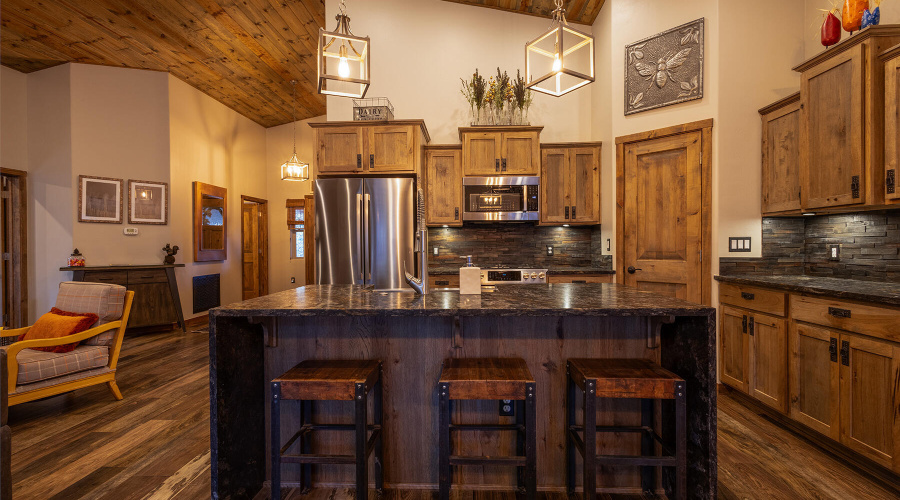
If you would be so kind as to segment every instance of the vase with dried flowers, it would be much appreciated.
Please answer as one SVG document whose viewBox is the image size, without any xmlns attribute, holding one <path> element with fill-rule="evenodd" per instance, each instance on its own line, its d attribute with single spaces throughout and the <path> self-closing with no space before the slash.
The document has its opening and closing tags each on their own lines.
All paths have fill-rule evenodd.
<svg viewBox="0 0 900 500">
<path fill-rule="evenodd" d="M 493 125 L 506 125 L 510 124 L 509 105 L 513 99 L 511 83 L 508 74 L 504 71 L 502 74 L 498 66 L 496 81 L 492 77 L 490 81 L 488 93 L 493 113 Z"/>
<path fill-rule="evenodd" d="M 485 120 L 484 116 L 485 108 L 489 105 L 486 98 L 487 88 L 487 83 L 476 68 L 471 80 L 468 81 L 461 78 L 462 86 L 461 93 L 466 99 L 470 107 L 470 125 L 483 125 Z"/>
<path fill-rule="evenodd" d="M 512 85 L 512 90 L 514 99 L 513 102 L 516 111 L 513 121 L 513 125 L 529 125 L 527 114 L 533 99 L 532 91 L 527 88 L 525 80 L 521 76 L 517 69 L 517 77 L 515 81 Z"/>
</svg>

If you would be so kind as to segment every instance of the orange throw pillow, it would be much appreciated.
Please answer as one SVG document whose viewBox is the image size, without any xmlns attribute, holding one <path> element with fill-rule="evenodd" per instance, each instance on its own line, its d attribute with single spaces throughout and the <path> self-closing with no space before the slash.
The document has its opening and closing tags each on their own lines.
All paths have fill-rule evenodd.
<svg viewBox="0 0 900 500">
<path fill-rule="evenodd" d="M 88 330 L 98 319 L 98 315 L 91 313 L 74 313 L 63 311 L 54 307 L 50 312 L 43 315 L 31 326 L 27 332 L 19 337 L 18 341 L 29 340 L 58 338 L 79 333 Z M 59 353 L 72 352 L 77 346 L 78 342 L 70 344 L 45 347 L 36 347 L 32 349 L 48 352 Z"/>
</svg>

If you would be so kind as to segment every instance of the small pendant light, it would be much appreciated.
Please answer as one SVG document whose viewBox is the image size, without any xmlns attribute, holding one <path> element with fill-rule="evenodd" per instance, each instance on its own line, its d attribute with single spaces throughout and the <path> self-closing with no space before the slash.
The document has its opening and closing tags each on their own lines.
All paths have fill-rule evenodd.
<svg viewBox="0 0 900 500">
<path fill-rule="evenodd" d="M 298 158 L 296 150 L 296 116 L 295 112 L 296 102 L 296 80 L 292 80 L 291 83 L 293 88 L 292 97 L 293 141 L 293 153 L 291 157 L 288 161 L 281 165 L 281 176 L 282 180 L 297 181 L 305 181 L 309 179 L 308 164 L 300 161 Z"/>
<path fill-rule="evenodd" d="M 317 57 L 318 87 L 318 94 L 357 98 L 364 97 L 370 85 L 370 61 L 369 38 L 355 36 L 349 29 L 350 18 L 346 14 L 345 1 L 340 2 L 340 13 L 335 17 L 337 24 L 332 33 L 320 28 L 319 32 Z"/>
<path fill-rule="evenodd" d="M 526 84 L 529 89 L 558 97 L 593 82 L 595 78 L 594 67 L 594 40 L 592 36 L 572 28 L 568 25 L 562 0 L 556 0 L 556 8 L 553 12 L 551 26 L 549 30 L 534 40 L 526 44 Z M 540 76 L 534 78 L 536 71 Z"/>
</svg>

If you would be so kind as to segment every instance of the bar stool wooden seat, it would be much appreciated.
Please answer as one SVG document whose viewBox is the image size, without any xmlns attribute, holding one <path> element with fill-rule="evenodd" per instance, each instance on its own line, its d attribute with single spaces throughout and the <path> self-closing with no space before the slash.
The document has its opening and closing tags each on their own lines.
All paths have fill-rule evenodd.
<svg viewBox="0 0 900 500">
<path fill-rule="evenodd" d="M 380 493 L 383 489 L 382 411 L 382 362 L 375 360 L 308 360 L 302 362 L 272 381 L 271 432 L 271 498 L 277 500 L 281 499 L 281 463 L 301 464 L 301 485 L 304 492 L 311 488 L 311 464 L 344 464 L 356 466 L 356 486 L 357 498 L 363 500 L 367 498 L 368 486 L 368 461 L 371 454 L 375 453 L 374 470 L 376 490 Z M 355 430 L 354 453 L 346 455 L 333 455 L 313 454 L 311 448 L 311 433 L 317 430 Z M 312 424 L 312 401 L 333 401 L 355 401 L 354 424 Z M 300 429 L 282 446 L 280 437 L 281 400 L 300 400 Z M 373 424 L 368 424 L 367 410 L 368 394 L 373 392 Z M 292 455 L 285 453 L 296 443 L 301 447 L 301 453 Z"/>
<path fill-rule="evenodd" d="M 518 487 L 527 500 L 534 500 L 536 492 L 535 382 L 524 360 L 516 358 L 456 358 L 444 360 L 439 384 L 440 400 L 439 434 L 440 476 L 440 500 L 449 500 L 453 466 L 482 465 L 502 465 L 518 467 Z M 481 457 L 452 455 L 451 440 L 451 431 L 480 431 L 484 430 L 517 431 L 517 455 L 504 457 Z M 516 424 L 471 425 L 451 424 L 451 400 L 516 400 Z"/>
<path fill-rule="evenodd" d="M 570 359 L 567 363 L 568 384 L 567 399 L 567 489 L 569 494 L 575 493 L 575 449 L 583 456 L 583 477 L 584 499 L 593 498 L 589 492 L 596 492 L 596 468 L 601 465 L 642 466 L 642 489 L 647 492 L 655 489 L 655 467 L 675 467 L 674 498 L 680 500 L 686 498 L 686 431 L 685 382 L 677 375 L 648 360 L 640 359 Z M 597 398 L 629 398 L 642 400 L 641 426 L 596 426 Z M 596 455 L 597 432 L 636 432 L 642 435 L 640 456 Z M 675 435 L 664 441 L 654 426 L 654 400 L 675 400 Z M 583 425 L 576 425 L 575 415 L 576 387 L 583 391 Z M 656 456 L 654 442 L 660 443 L 663 456 Z"/>
</svg>

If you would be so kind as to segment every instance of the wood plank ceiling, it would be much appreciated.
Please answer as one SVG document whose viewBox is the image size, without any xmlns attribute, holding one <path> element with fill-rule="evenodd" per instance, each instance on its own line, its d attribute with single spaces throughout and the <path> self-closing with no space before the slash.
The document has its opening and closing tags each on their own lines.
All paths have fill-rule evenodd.
<svg viewBox="0 0 900 500">
<path fill-rule="evenodd" d="M 451 2 L 509 11 L 549 18 L 555 7 L 555 0 L 444 0 Z M 604 4 L 605 0 L 565 0 L 566 16 L 568 22 L 588 25 L 592 25 Z"/>
<path fill-rule="evenodd" d="M 265 127 L 289 123 L 292 118 L 291 79 L 297 80 L 297 120 L 325 114 L 325 98 L 316 93 L 316 53 L 318 29 L 325 24 L 324 0 L 3 0 L 0 4 L 0 64 L 27 73 L 70 62 L 166 71 Z"/>
</svg>

